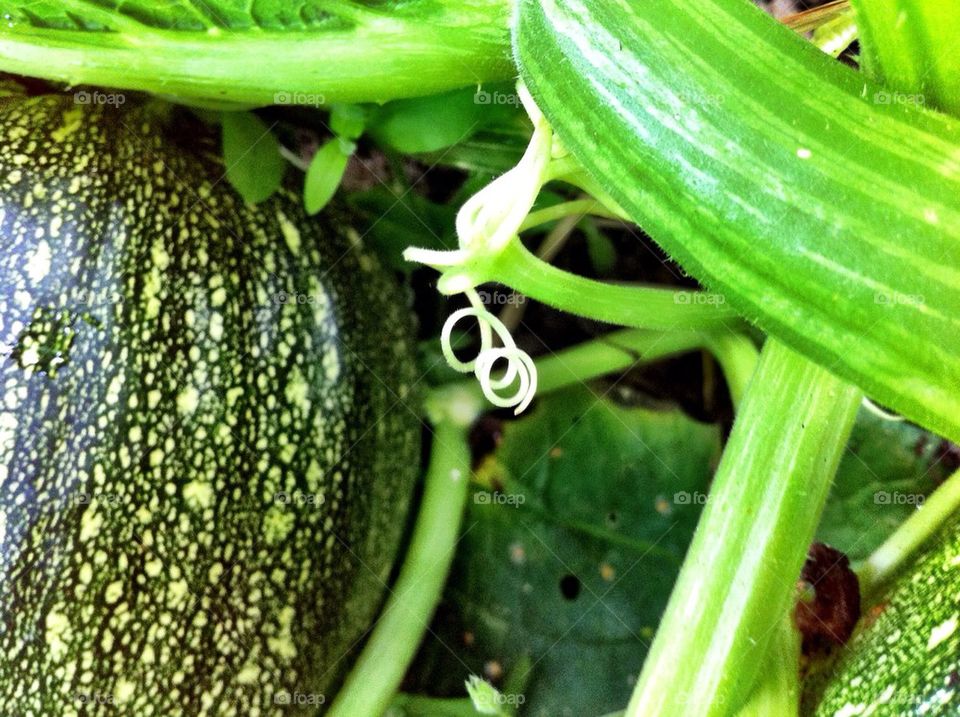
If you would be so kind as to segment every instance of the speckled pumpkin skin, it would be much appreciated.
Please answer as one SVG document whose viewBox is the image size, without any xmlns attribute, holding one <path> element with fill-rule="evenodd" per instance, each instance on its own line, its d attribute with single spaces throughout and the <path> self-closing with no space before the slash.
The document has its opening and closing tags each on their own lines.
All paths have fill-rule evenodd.
<svg viewBox="0 0 960 717">
<path fill-rule="evenodd" d="M 214 137 L 193 119 L 166 106 L 88 107 L 59 96 L 0 104 L 0 715 L 51 717 L 62 715 L 314 715 L 350 666 L 350 652 L 375 617 L 396 554 L 419 456 L 419 422 L 409 408 L 414 380 L 409 312 L 397 287 L 331 209 L 319 222 L 305 217 L 290 191 L 251 208 L 227 184 Z"/>
<path fill-rule="evenodd" d="M 816 717 L 954 717 L 960 713 L 960 523 L 953 521 L 918 561 L 893 584 L 884 599 L 884 608 L 874 622 L 863 628 L 847 646 L 828 678 L 814 682 L 807 701 L 818 703 L 811 711 Z"/>
</svg>

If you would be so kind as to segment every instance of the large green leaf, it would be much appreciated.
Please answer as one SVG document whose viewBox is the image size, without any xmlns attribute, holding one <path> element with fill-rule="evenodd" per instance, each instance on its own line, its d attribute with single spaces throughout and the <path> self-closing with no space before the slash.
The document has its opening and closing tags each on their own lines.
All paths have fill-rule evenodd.
<svg viewBox="0 0 960 717">
<path fill-rule="evenodd" d="M 543 397 L 532 414 L 504 425 L 500 447 L 478 470 L 479 479 L 502 489 L 499 494 L 484 488 L 475 492 L 464 521 L 465 531 L 445 597 L 447 608 L 433 626 L 441 640 L 430 640 L 413 672 L 427 689 L 442 684 L 455 689 L 471 670 L 478 673 L 494 664 L 508 673 L 523 656 L 529 656 L 533 666 L 524 689 L 522 714 L 548 717 L 597 715 L 624 707 L 699 516 L 720 447 L 719 428 L 695 422 L 678 411 L 621 407 L 580 386 Z M 463 633 L 470 633 L 469 646 L 464 646 Z M 455 658 L 446 648 L 459 646 Z"/>
<path fill-rule="evenodd" d="M 293 4 L 279 0 L 130 1 L 46 0 L 16 0 L 3 4 L 0 26 L 0 70 L 72 83 L 95 84 L 167 94 L 197 100 L 254 104 L 289 104 L 318 105 L 333 102 L 382 101 L 398 97 L 428 94 L 489 80 L 506 79 L 514 72 L 509 57 L 508 8 L 507 0 L 469 0 L 452 4 L 436 0 L 307 0 Z"/>
<path fill-rule="evenodd" d="M 960 441 L 960 122 L 911 105 L 883 102 L 885 90 L 824 55 L 744 0 L 643 0 L 521 0 L 515 32 L 515 50 L 525 82 L 564 143 L 607 192 L 676 259 L 751 321 L 917 422 Z"/>
</svg>

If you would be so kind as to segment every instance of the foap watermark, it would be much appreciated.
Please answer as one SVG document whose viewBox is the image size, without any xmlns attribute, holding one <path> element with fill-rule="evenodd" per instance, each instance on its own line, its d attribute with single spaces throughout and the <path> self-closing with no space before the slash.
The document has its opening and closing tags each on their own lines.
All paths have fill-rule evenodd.
<svg viewBox="0 0 960 717">
<path fill-rule="evenodd" d="M 273 104 L 278 105 L 295 105 L 319 107 L 326 104 L 325 94 L 317 93 L 294 92 L 280 91 L 274 94 L 273 100 Z"/>
<path fill-rule="evenodd" d="M 280 491 L 274 494 L 274 501 L 278 503 L 286 505 L 309 506 L 319 506 L 325 504 L 325 495 L 321 493 L 307 493 L 300 491 L 294 491 L 290 492 L 284 491 Z"/>
<path fill-rule="evenodd" d="M 290 692 L 284 690 L 274 694 L 273 700 L 274 704 L 279 705 L 314 706 L 319 706 L 325 704 L 326 698 L 324 694 L 320 693 L 305 693 L 297 691 Z"/>
<path fill-rule="evenodd" d="M 480 505 L 502 505 L 516 507 L 525 504 L 525 496 L 522 494 L 509 494 L 496 491 L 492 492 L 484 491 L 479 491 L 474 494 L 474 503 Z"/>
<path fill-rule="evenodd" d="M 108 505 L 117 504 L 122 501 L 122 496 L 116 493 L 94 492 L 76 492 L 61 497 L 60 501 L 64 503 L 83 506 L 94 504 L 101 504 Z"/>
<path fill-rule="evenodd" d="M 524 694 L 514 693 L 502 693 L 498 692 L 492 697 L 492 701 L 498 706 L 503 707 L 508 707 L 516 709 L 525 704 L 526 699 Z"/>
<path fill-rule="evenodd" d="M 688 305 L 699 305 L 720 306 L 726 303 L 725 295 L 713 293 L 694 291 L 678 291 L 674 293 L 674 303 Z"/>
<path fill-rule="evenodd" d="M 281 291 L 274 295 L 273 299 L 275 303 L 280 304 L 312 305 L 321 303 L 325 300 L 325 296 L 306 293 L 290 292 L 285 292 Z"/>
<path fill-rule="evenodd" d="M 521 101 L 519 95 L 515 93 L 511 93 L 495 91 L 478 90 L 474 95 L 474 103 L 478 105 L 500 105 L 498 106 L 508 105 L 516 107 L 520 107 Z"/>
<path fill-rule="evenodd" d="M 921 306 L 925 304 L 924 296 L 920 294 L 906 294 L 894 291 L 893 292 L 885 291 L 880 292 L 876 292 L 874 296 L 874 303 L 881 305 L 885 305 L 894 306 L 898 305 L 911 306 Z"/>
<path fill-rule="evenodd" d="M 685 491 L 681 491 L 674 494 L 673 501 L 676 505 L 704 505 L 707 501 L 708 495 L 699 491 L 689 492 Z"/>
<path fill-rule="evenodd" d="M 119 107 L 125 103 L 127 97 L 122 93 L 107 93 L 96 90 L 93 91 L 81 90 L 74 93 L 74 104 L 85 105 L 110 106 Z"/>
<path fill-rule="evenodd" d="M 115 291 L 97 292 L 91 289 L 79 289 L 75 296 L 75 304 L 91 307 L 107 305 L 113 305 L 123 303 L 124 299 L 123 295 Z"/>
<path fill-rule="evenodd" d="M 923 504 L 925 500 L 925 496 L 920 493 L 906 493 L 895 491 L 878 491 L 874 493 L 874 503 L 878 505 L 902 505 L 919 506 Z"/>
<path fill-rule="evenodd" d="M 524 295 L 513 292 L 492 291 L 492 292 L 481 290 L 476 293 L 480 300 L 484 305 L 503 306 L 507 305 L 514 306 L 518 306 L 524 304 L 527 299 Z"/>
<path fill-rule="evenodd" d="M 115 697 L 111 694 L 105 694 L 97 692 L 81 692 L 73 694 L 73 703 L 85 706 L 108 705 L 115 705 Z"/>
<path fill-rule="evenodd" d="M 718 106 L 724 103 L 724 96 L 720 94 L 698 93 L 681 93 L 677 96 L 683 105 L 688 106 Z"/>
<path fill-rule="evenodd" d="M 925 96 L 919 93 L 911 94 L 894 91 L 881 90 L 874 93 L 872 101 L 876 104 L 889 105 L 893 104 L 925 106 Z"/>
</svg>

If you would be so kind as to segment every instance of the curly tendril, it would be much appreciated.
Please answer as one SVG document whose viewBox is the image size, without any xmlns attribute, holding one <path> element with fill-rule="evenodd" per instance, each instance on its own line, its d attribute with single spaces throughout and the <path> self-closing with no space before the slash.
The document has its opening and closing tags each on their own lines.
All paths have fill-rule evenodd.
<svg viewBox="0 0 960 717">
<path fill-rule="evenodd" d="M 528 354 L 517 347 L 506 326 L 483 306 L 476 292 L 471 289 L 465 292 L 472 305 L 452 313 L 444 324 L 441 334 L 441 348 L 444 356 L 450 366 L 461 373 L 474 373 L 487 400 L 496 407 L 515 407 L 515 414 L 519 414 L 528 407 L 536 392 L 537 382 L 536 366 Z M 452 343 L 452 334 L 457 323 L 468 317 L 476 319 L 480 333 L 480 348 L 476 357 L 469 361 L 462 361 L 455 355 Z M 500 377 L 493 377 L 494 366 L 500 361 L 506 361 L 506 369 Z M 513 394 L 505 396 L 498 393 L 516 384 L 517 388 Z M 492 341 L 495 334 L 503 346 L 495 347 Z"/>
</svg>

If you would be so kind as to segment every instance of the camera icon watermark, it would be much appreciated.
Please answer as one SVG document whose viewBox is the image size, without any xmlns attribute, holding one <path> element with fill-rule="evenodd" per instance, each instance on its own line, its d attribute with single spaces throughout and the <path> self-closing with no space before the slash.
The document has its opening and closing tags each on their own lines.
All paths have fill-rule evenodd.
<svg viewBox="0 0 960 717">
<path fill-rule="evenodd" d="M 277 705 L 314 706 L 319 706 L 325 704 L 326 698 L 324 694 L 320 693 L 303 693 L 298 691 L 290 692 L 282 689 L 273 695 L 273 703 Z"/>
<path fill-rule="evenodd" d="M 499 505 L 515 507 L 525 504 L 526 499 L 524 494 L 508 494 L 497 491 L 492 492 L 486 491 L 479 491 L 474 494 L 474 503 L 478 505 Z"/>
<path fill-rule="evenodd" d="M 79 105 L 110 106 L 119 107 L 125 103 L 127 97 L 122 93 L 107 93 L 96 90 L 93 91 L 81 90 L 74 93 L 74 103 Z"/>
<path fill-rule="evenodd" d="M 923 106 L 926 104 L 925 95 L 918 93 L 912 94 L 886 90 L 881 90 L 874 93 L 873 100 L 874 104 L 889 105 L 895 105 L 893 104 Z"/>
<path fill-rule="evenodd" d="M 507 105 L 516 107 L 520 107 L 521 101 L 519 95 L 515 93 L 508 93 L 497 91 L 490 92 L 483 90 L 478 90 L 474 95 L 474 103 L 478 105 L 488 105 L 503 106 Z"/>
<path fill-rule="evenodd" d="M 527 299 L 524 295 L 513 292 L 506 292 L 496 291 L 490 292 L 482 290 L 476 292 L 480 300 L 484 305 L 503 306 L 507 305 L 512 306 L 519 306 L 525 303 Z"/>
<path fill-rule="evenodd" d="M 920 294 L 906 294 L 894 291 L 883 291 L 874 293 L 874 303 L 881 305 L 894 306 L 898 305 L 905 306 L 922 306 L 926 303 L 924 296 Z"/>
<path fill-rule="evenodd" d="M 272 296 L 274 303 L 280 304 L 313 305 L 324 301 L 326 297 L 319 297 L 312 294 L 295 292 L 288 292 L 281 291 Z"/>
<path fill-rule="evenodd" d="M 321 493 L 307 493 L 300 491 L 294 491 L 290 492 L 284 491 L 278 491 L 274 496 L 274 501 L 284 505 L 307 506 L 320 506 L 325 504 L 325 495 Z"/>
<path fill-rule="evenodd" d="M 703 505 L 707 503 L 708 495 L 699 491 L 689 492 L 685 491 L 675 492 L 673 499 L 675 505 Z"/>
<path fill-rule="evenodd" d="M 273 104 L 278 105 L 294 105 L 320 107 L 326 104 L 326 99 L 324 94 L 318 93 L 313 93 L 278 91 L 273 95 Z"/>
<path fill-rule="evenodd" d="M 920 493 L 906 493 L 895 491 L 878 491 L 874 493 L 874 503 L 877 505 L 906 505 L 919 507 L 925 502 L 925 496 Z"/>
<path fill-rule="evenodd" d="M 674 293 L 674 303 L 682 305 L 697 305 L 720 306 L 726 304 L 726 299 L 724 295 L 720 294 L 696 291 L 678 291 Z"/>
</svg>

